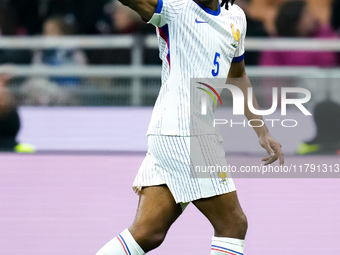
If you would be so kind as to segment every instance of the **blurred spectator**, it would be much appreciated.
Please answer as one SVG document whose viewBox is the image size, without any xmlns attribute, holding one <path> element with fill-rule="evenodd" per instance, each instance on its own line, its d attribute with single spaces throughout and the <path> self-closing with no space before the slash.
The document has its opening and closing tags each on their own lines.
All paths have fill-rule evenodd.
<svg viewBox="0 0 340 255">
<path fill-rule="evenodd" d="M 44 0 L 45 4 L 43 6 L 44 14 L 43 12 L 44 17 L 47 17 L 59 15 L 65 16 L 71 19 L 73 19 L 77 26 L 77 34 L 98 34 L 97 24 L 101 18 L 105 4 L 110 0 L 95 0 L 97 1 L 89 0 Z"/>
<path fill-rule="evenodd" d="M 17 25 L 17 20 L 16 20 L 14 11 L 10 7 L 3 3 L 0 6 L 0 36 L 13 36 L 19 34 L 20 32 Z M 31 51 L 25 50 L 18 50 L 0 49 L 0 64 L 12 63 L 13 64 L 29 64 L 31 60 L 32 55 Z"/>
<path fill-rule="evenodd" d="M 18 24 L 18 25 L 23 32 L 31 35 L 33 34 L 37 34 L 41 32 L 41 28 L 42 18 L 39 11 L 40 9 L 40 3 L 45 1 L 35 0 L 7 0 L 8 4 L 14 11 L 17 18 Z"/>
<path fill-rule="evenodd" d="M 8 83 L 9 77 L 4 74 L 0 74 L 0 151 L 13 151 L 18 144 L 16 140 L 16 137 L 20 128 L 20 119 L 16 107 L 10 94 L 6 87 L 7 81 Z"/>
<path fill-rule="evenodd" d="M 331 24 L 334 30 L 335 29 L 340 35 L 340 4 L 340 0 L 333 0 L 332 4 L 331 13 Z"/>
<path fill-rule="evenodd" d="M 340 10 L 340 0 L 333 0 L 331 8 L 331 16 L 330 21 L 331 19 L 331 24 L 333 28 L 337 33 L 339 36 L 340 34 L 340 14 L 339 16 Z M 340 64 L 340 52 L 337 52 L 338 64 L 339 66 Z"/>
<path fill-rule="evenodd" d="M 80 34 L 94 34 L 98 33 L 97 23 L 98 23 L 101 18 L 105 4 L 111 0 L 95 0 L 97 1 L 89 0 L 75 0 L 75 6 L 74 11 L 76 19 L 78 26 L 78 31 L 76 31 Z M 61 0 L 56 0 L 54 1 L 58 2 Z"/>
<path fill-rule="evenodd" d="M 247 23 L 247 35 L 246 33 L 247 38 L 252 37 L 267 37 L 268 35 L 263 23 L 259 20 L 252 18 L 252 17 L 249 10 L 250 10 L 250 6 L 252 2 L 252 0 L 237 0 L 237 5 L 238 5 L 242 8 L 246 15 Z M 245 56 L 245 61 L 246 65 L 258 65 L 259 63 L 260 52 L 250 51 L 246 51 Z"/>
<path fill-rule="evenodd" d="M 41 33 L 43 21 L 52 16 L 66 16 L 74 21 L 77 25 L 77 33 L 82 34 L 95 34 L 98 32 L 96 26 L 102 15 L 104 6 L 109 0 L 95 0 L 97 1 L 89 0 L 8 0 L 9 5 L 14 9 L 17 15 L 19 26 L 25 29 L 28 34 L 32 35 Z"/>
<path fill-rule="evenodd" d="M 30 79 L 23 83 L 20 89 L 20 93 L 23 97 L 22 102 L 23 105 L 36 106 L 46 106 L 71 105 L 71 99 L 68 94 L 55 83 L 43 78 L 39 78 L 37 79 Z"/>
<path fill-rule="evenodd" d="M 142 26 L 144 25 L 140 18 L 138 14 L 127 7 L 123 5 L 117 1 L 112 2 L 111 15 L 110 34 L 117 34 L 121 35 L 132 34 L 139 32 Z M 87 51 L 90 62 L 94 64 L 131 64 L 131 50 L 123 48 L 121 49 L 95 50 L 91 50 Z"/>
<path fill-rule="evenodd" d="M 0 73 L 0 151 L 16 152 L 21 153 L 34 153 L 35 149 L 33 145 L 22 143 L 17 143 L 17 136 L 21 126 L 20 116 L 19 116 L 17 108 L 12 96 L 6 86 L 10 78 L 8 74 Z"/>
<path fill-rule="evenodd" d="M 302 0 L 295 1 L 290 1 L 282 3 L 275 21 L 277 36 L 281 37 L 300 38 L 336 38 L 336 35 L 330 26 L 321 26 L 317 18 L 310 10 L 306 2 Z M 273 52 L 267 51 L 262 53 L 260 64 L 266 66 L 276 66 L 280 65 L 285 66 L 310 66 L 331 67 L 337 65 L 337 57 L 335 52 L 315 52 L 297 51 Z"/>
<path fill-rule="evenodd" d="M 75 49 L 49 49 L 35 52 L 33 60 L 33 64 L 40 64 L 52 66 L 64 66 L 85 65 L 87 62 L 86 55 L 82 51 Z M 66 18 L 59 16 L 48 18 L 44 24 L 43 33 L 46 36 L 66 36 L 74 34 L 74 28 L 72 23 L 66 20 Z M 52 78 L 52 80 L 62 85 L 74 85 L 80 83 L 80 78 L 61 78 Z"/>
<path fill-rule="evenodd" d="M 115 34 L 132 34 L 137 32 L 142 23 L 140 17 L 137 13 L 132 11 L 128 8 L 117 1 L 117 2 L 114 3 L 114 8 L 112 13 L 113 29 L 112 33 Z"/>
<path fill-rule="evenodd" d="M 15 12 L 10 7 L 3 3 L 1 4 L 0 5 L 0 31 L 2 35 L 15 35 L 17 32 L 17 22 Z"/>
<path fill-rule="evenodd" d="M 326 100 L 318 104 L 315 108 L 313 116 L 315 124 L 317 129 L 317 133 L 315 137 L 310 141 L 301 143 L 298 147 L 298 153 L 302 155 L 307 154 L 336 154 L 340 149 L 340 105 L 330 100 Z"/>
<path fill-rule="evenodd" d="M 76 1 L 74 0 L 45 0 L 40 2 L 40 14 L 42 18 L 46 21 L 49 17 L 61 16 L 66 17 L 74 22 L 76 21 L 75 13 L 74 13 L 76 6 Z M 80 4 L 78 7 L 81 8 Z"/>
</svg>

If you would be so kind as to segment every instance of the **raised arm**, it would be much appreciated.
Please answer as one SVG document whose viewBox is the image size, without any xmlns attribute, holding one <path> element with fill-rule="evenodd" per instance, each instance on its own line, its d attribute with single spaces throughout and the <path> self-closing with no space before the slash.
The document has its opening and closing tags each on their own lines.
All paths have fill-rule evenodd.
<svg viewBox="0 0 340 255">
<path fill-rule="evenodd" d="M 240 88 L 244 94 L 245 100 L 245 114 L 248 120 L 255 119 L 263 120 L 261 116 L 254 114 L 250 111 L 247 103 L 248 93 L 248 88 L 251 87 L 251 84 L 248 77 L 247 77 L 245 69 L 244 60 L 238 63 L 232 63 L 231 67 L 229 71 L 227 83 L 234 85 Z M 265 165 L 270 164 L 277 160 L 279 157 L 280 165 L 284 164 L 284 157 L 281 148 L 281 144 L 274 139 L 270 134 L 266 125 L 261 126 L 261 123 L 255 123 L 254 121 L 254 126 L 258 125 L 262 127 L 254 127 L 254 129 L 259 138 L 259 142 L 262 147 L 266 150 L 269 156 L 262 159 L 265 163 Z M 259 109 L 257 101 L 254 94 L 252 94 L 253 100 L 254 108 Z"/>
<path fill-rule="evenodd" d="M 122 4 L 127 6 L 137 12 L 141 17 L 143 19 L 146 21 L 149 21 L 155 12 L 158 2 L 158 0 L 119 0 Z"/>
</svg>

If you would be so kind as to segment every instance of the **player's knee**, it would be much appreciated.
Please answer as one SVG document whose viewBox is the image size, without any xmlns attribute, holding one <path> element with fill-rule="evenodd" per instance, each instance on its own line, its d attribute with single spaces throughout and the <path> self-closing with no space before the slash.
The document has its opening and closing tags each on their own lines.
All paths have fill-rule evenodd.
<svg viewBox="0 0 340 255">
<path fill-rule="evenodd" d="M 151 241 L 153 248 L 156 248 L 162 244 L 165 238 L 165 233 L 153 233 L 155 234 L 151 234 Z"/>
<path fill-rule="evenodd" d="M 216 226 L 215 227 L 215 233 L 217 236 L 232 237 L 230 236 L 237 238 L 244 239 L 245 236 L 248 228 L 248 221 L 246 216 L 243 211 L 237 211 L 230 213 L 229 211 L 228 216 L 228 217 L 221 222 Z"/>
<path fill-rule="evenodd" d="M 147 252 L 156 248 L 161 245 L 165 238 L 166 234 L 167 233 L 163 231 L 159 231 L 152 229 L 143 228 L 143 229 L 136 231 L 134 231 L 133 235 L 136 241 L 142 248 L 145 252 Z"/>
<path fill-rule="evenodd" d="M 239 221 L 238 223 L 240 227 L 240 230 L 245 234 L 247 232 L 248 226 L 248 221 L 246 216 L 243 212 L 239 215 L 238 219 L 239 217 Z"/>
<path fill-rule="evenodd" d="M 243 211 L 242 211 L 235 213 L 233 216 L 233 220 L 235 223 L 235 224 L 240 231 L 240 232 L 245 233 L 247 231 L 248 225 L 248 221 L 246 216 Z"/>
<path fill-rule="evenodd" d="M 246 216 L 243 211 L 238 211 L 240 212 L 234 213 L 233 218 L 234 224 L 235 222 L 235 228 L 239 231 L 237 231 L 239 236 L 242 236 L 246 234 L 248 227 L 248 221 Z"/>
</svg>

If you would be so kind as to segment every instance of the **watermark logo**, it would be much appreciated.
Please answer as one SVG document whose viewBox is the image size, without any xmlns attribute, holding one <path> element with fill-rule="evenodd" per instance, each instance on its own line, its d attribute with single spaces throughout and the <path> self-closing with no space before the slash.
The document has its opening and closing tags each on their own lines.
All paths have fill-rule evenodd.
<svg viewBox="0 0 340 255">
<path fill-rule="evenodd" d="M 276 86 L 272 88 L 272 104 L 269 109 L 261 110 L 254 107 L 253 87 L 247 88 L 247 96 L 245 96 L 242 90 L 238 86 L 227 84 L 222 84 L 214 87 L 221 89 L 226 89 L 231 92 L 233 99 L 233 115 L 245 115 L 245 105 L 247 105 L 249 111 L 255 115 L 262 116 L 268 116 L 274 113 L 277 109 L 279 105 L 279 98 L 281 103 L 281 116 L 287 116 L 287 105 L 293 105 L 299 109 L 305 116 L 311 116 L 311 114 L 304 105 L 311 100 L 311 95 L 310 91 L 304 88 L 292 87 L 282 87 L 280 92 L 281 98 L 279 95 L 279 90 Z M 206 89 L 197 86 L 197 88 L 206 92 L 207 94 L 201 97 L 201 115 L 207 115 L 207 95 L 211 97 L 214 102 L 215 106 L 217 106 L 217 101 L 211 92 Z M 252 127 L 261 127 L 266 123 L 262 120 L 258 119 L 252 119 L 248 121 L 248 126 Z M 201 82 L 197 82 L 198 84 L 203 85 L 211 90 L 216 96 L 220 102 L 221 106 L 223 105 L 220 95 L 217 92 L 212 86 Z M 281 121 L 283 127 L 293 127 L 297 126 L 297 121 L 292 119 Z M 214 126 L 221 125 L 229 123 L 229 121 L 222 119 L 214 119 Z M 270 121 L 274 127 L 274 121 L 280 121 L 277 119 L 270 119 L 264 121 Z M 292 98 L 291 94 L 297 94 L 297 98 Z M 255 126 L 251 124 L 255 122 L 259 124 Z M 294 123 L 290 125 L 286 124 L 289 122 Z"/>
<path fill-rule="evenodd" d="M 202 85 L 208 88 L 215 94 L 219 101 L 221 105 L 222 106 L 223 106 L 221 98 L 217 91 L 211 86 L 207 84 L 200 82 L 197 83 L 201 85 Z M 207 102 L 206 97 L 202 97 L 202 115 L 206 115 L 207 113 Z M 207 93 L 212 99 L 214 101 L 215 107 L 217 106 L 217 102 L 215 98 L 212 93 L 208 90 L 204 88 L 198 87 L 196 88 L 199 89 Z"/>
</svg>

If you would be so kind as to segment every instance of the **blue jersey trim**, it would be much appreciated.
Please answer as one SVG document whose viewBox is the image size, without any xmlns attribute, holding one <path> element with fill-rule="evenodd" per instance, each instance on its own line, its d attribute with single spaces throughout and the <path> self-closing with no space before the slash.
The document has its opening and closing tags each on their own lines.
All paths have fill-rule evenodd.
<svg viewBox="0 0 340 255">
<path fill-rule="evenodd" d="M 218 6 L 218 10 L 216 11 L 214 11 L 210 9 L 209 8 L 204 6 L 200 4 L 195 1 L 194 2 L 207 13 L 212 15 L 217 16 L 221 13 L 221 8 L 219 4 Z"/>
<path fill-rule="evenodd" d="M 244 61 L 245 55 L 244 53 L 243 55 L 242 55 L 238 57 L 234 57 L 232 61 L 234 63 L 238 63 L 242 61 L 243 59 Z"/>
<path fill-rule="evenodd" d="M 156 13 L 158 14 L 161 13 L 163 6 L 163 0 L 158 0 L 158 2 L 155 12 Z"/>
</svg>

